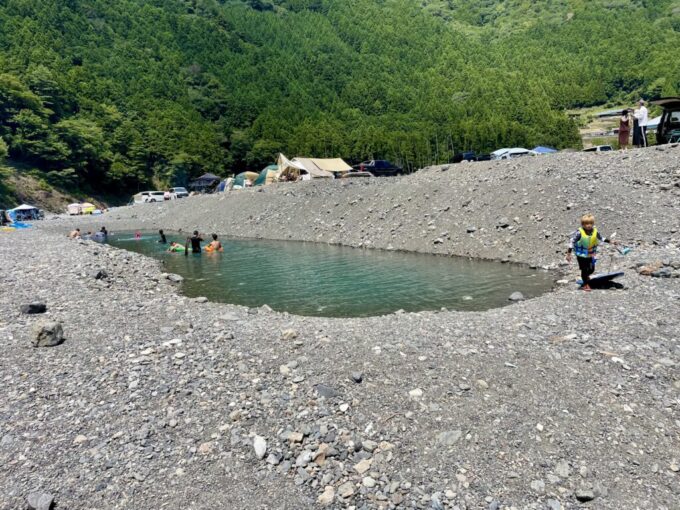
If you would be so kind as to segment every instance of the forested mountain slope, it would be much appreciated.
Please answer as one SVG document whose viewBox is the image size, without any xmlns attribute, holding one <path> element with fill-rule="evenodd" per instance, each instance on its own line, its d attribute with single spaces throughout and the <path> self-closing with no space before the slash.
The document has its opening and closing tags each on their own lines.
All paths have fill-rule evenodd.
<svg viewBox="0 0 680 510">
<path fill-rule="evenodd" d="M 500 146 L 545 144 L 560 147 L 580 145 L 576 128 L 562 111 L 566 108 L 679 93 L 680 89 L 680 2 L 676 0 L 428 0 L 244 0 L 5 0 L 0 3 L 0 134 L 9 147 L 10 157 L 42 168 L 48 181 L 68 187 L 129 190 L 152 183 L 177 183 L 206 170 L 221 174 L 246 168 L 259 169 L 279 151 L 294 155 L 392 158 L 411 168 L 449 159 L 453 151 L 464 149 L 492 150 Z"/>
</svg>

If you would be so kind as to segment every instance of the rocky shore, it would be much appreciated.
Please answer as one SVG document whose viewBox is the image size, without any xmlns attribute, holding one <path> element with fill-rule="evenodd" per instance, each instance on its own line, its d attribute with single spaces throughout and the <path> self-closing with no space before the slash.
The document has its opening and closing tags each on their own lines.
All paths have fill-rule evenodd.
<svg viewBox="0 0 680 510">
<path fill-rule="evenodd" d="M 82 226 L 106 224 L 109 229 L 198 229 L 232 235 L 316 241 L 502 259 L 571 271 L 560 265 L 566 238 L 585 208 L 594 212 L 605 235 L 617 230 L 619 239 L 635 250 L 611 263 L 626 270 L 623 289 L 583 293 L 570 283 L 543 297 L 484 312 L 421 312 L 360 319 L 310 318 L 185 298 L 155 260 L 87 241 L 68 241 L 64 235 L 74 220 L 54 220 L 37 229 L 0 235 L 0 336 L 3 346 L 0 373 L 0 509 L 33 508 L 103 509 L 226 508 L 618 509 L 675 509 L 680 498 L 680 311 L 679 244 L 680 148 L 604 155 L 573 154 L 519 161 L 434 168 L 400 179 L 296 184 L 117 210 Z"/>
</svg>

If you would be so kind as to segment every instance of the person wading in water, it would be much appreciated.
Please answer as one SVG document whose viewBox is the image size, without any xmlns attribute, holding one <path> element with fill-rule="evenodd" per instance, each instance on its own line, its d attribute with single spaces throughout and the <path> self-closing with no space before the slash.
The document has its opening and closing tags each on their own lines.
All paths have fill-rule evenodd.
<svg viewBox="0 0 680 510">
<path fill-rule="evenodd" d="M 201 254 L 201 243 L 203 240 L 198 231 L 194 231 L 193 236 L 187 239 L 185 255 L 188 256 L 189 249 L 189 245 L 191 245 L 191 252 Z"/>
</svg>

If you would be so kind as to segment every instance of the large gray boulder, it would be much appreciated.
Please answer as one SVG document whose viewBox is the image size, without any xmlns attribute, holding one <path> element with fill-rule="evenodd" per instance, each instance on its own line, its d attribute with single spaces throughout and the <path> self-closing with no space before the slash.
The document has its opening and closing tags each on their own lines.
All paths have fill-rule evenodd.
<svg viewBox="0 0 680 510">
<path fill-rule="evenodd" d="M 61 324 L 62 323 L 51 321 L 36 326 L 34 330 L 33 346 L 38 347 L 52 347 L 61 344 L 64 340 L 63 328 Z"/>
</svg>

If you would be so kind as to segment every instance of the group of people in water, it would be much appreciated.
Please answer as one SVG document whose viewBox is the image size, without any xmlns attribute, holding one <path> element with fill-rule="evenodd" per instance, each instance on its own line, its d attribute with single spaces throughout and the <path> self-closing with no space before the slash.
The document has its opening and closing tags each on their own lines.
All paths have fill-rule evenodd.
<svg viewBox="0 0 680 510">
<path fill-rule="evenodd" d="M 203 250 L 201 245 L 204 241 L 203 236 L 198 231 L 194 231 L 192 236 L 186 238 L 186 241 L 184 245 L 176 242 L 171 242 L 167 251 L 173 253 L 183 253 L 187 256 L 189 252 L 196 254 L 200 254 Z M 224 251 L 217 235 L 213 233 L 211 236 L 212 240 L 206 245 L 205 250 L 207 252 L 220 252 Z M 167 239 L 162 229 L 159 232 L 159 237 L 158 242 L 162 244 L 167 244 Z"/>
<path fill-rule="evenodd" d="M 185 253 L 187 256 L 189 252 L 196 254 L 200 254 L 204 250 L 207 252 L 223 252 L 224 250 L 222 245 L 215 233 L 211 234 L 211 240 L 203 249 L 202 244 L 204 241 L 204 236 L 197 231 L 194 231 L 192 236 L 186 238 L 185 244 L 172 241 L 167 251 L 173 253 Z M 83 235 L 80 228 L 76 228 L 67 235 L 71 239 L 91 240 L 105 243 L 108 239 L 109 233 L 103 225 L 98 232 L 94 233 L 89 231 Z M 158 243 L 165 245 L 169 243 L 163 230 L 160 228 Z M 135 239 L 142 240 L 142 234 L 138 230 L 135 234 Z"/>
<path fill-rule="evenodd" d="M 80 228 L 76 228 L 68 234 L 69 239 L 75 239 L 92 240 L 102 242 L 107 242 L 109 233 L 106 228 L 102 226 L 99 232 L 93 233 L 89 231 L 82 235 Z"/>
</svg>

